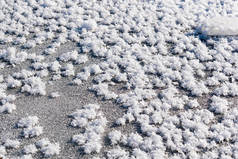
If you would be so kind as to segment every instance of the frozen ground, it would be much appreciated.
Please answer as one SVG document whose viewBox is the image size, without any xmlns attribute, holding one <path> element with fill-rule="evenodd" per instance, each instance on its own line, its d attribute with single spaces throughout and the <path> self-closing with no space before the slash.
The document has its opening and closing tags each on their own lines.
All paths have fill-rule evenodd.
<svg viewBox="0 0 238 159">
<path fill-rule="evenodd" d="M 186 1 L 182 0 L 146 1 L 83 0 L 79 1 L 73 0 L 38 0 L 0 0 L 0 158 L 7 159 L 71 158 L 114 159 L 150 159 L 167 158 L 178 159 L 182 158 L 223 159 L 238 158 L 238 62 L 238 38 L 237 34 L 238 2 L 230 0 L 225 1 L 217 0 L 194 0 Z"/>
</svg>

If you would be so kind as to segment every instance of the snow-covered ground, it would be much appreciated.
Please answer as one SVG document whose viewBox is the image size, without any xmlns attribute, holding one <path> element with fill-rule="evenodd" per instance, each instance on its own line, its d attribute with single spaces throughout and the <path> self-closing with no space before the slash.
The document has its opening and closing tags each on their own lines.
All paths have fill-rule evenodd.
<svg viewBox="0 0 238 159">
<path fill-rule="evenodd" d="M 178 159 L 182 158 L 223 159 L 238 158 L 238 11 L 238 1 L 230 0 L 223 1 L 219 0 L 137 0 L 79 0 L 0 0 L 0 158 L 7 159 L 73 158 L 112 159 L 161 159 L 165 158 Z"/>
</svg>

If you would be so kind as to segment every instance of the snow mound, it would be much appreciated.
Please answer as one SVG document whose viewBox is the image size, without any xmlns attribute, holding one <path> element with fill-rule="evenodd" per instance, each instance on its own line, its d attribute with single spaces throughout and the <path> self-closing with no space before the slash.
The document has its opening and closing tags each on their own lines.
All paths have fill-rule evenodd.
<svg viewBox="0 0 238 159">
<path fill-rule="evenodd" d="M 223 17 L 219 16 L 221 17 L 216 17 L 209 19 L 205 20 L 201 26 L 201 30 L 204 34 L 213 36 L 217 35 L 219 36 L 234 35 L 238 35 L 238 17 Z"/>
</svg>

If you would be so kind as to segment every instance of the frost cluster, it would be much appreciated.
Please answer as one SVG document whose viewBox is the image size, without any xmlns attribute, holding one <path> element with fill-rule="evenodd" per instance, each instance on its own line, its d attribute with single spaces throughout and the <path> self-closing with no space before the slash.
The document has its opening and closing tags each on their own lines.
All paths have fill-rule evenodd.
<svg viewBox="0 0 238 159">
<path fill-rule="evenodd" d="M 16 100 L 16 96 L 14 95 L 8 94 L 6 93 L 7 85 L 5 84 L 1 84 L 0 82 L 0 113 L 12 113 L 15 109 L 16 111 L 16 105 L 12 103 Z"/>
<path fill-rule="evenodd" d="M 56 155 L 59 155 L 60 151 L 60 147 L 59 143 L 52 143 L 47 139 L 49 138 L 42 138 L 42 139 L 36 142 L 36 145 L 37 147 L 41 152 L 45 158 L 49 158 Z"/>
<path fill-rule="evenodd" d="M 75 74 L 74 68 L 73 64 L 69 63 L 64 67 L 62 69 L 62 73 L 61 74 L 66 77 L 70 76 L 74 76 Z"/>
<path fill-rule="evenodd" d="M 108 100 L 109 99 L 116 99 L 118 95 L 115 93 L 109 90 L 108 85 L 107 83 L 98 83 L 100 84 L 93 85 L 91 88 L 92 91 L 96 92 L 96 95 L 101 96 L 102 96 L 106 99 Z"/>
<path fill-rule="evenodd" d="M 21 88 L 22 93 L 23 92 L 26 92 L 33 95 L 46 95 L 46 88 L 45 84 L 42 80 L 41 78 L 37 77 L 31 77 L 27 78 L 25 81 L 24 79 L 24 84 Z"/>
<path fill-rule="evenodd" d="M 25 138 L 30 138 L 38 136 L 42 134 L 43 132 L 43 127 L 36 125 L 38 124 L 38 120 L 39 120 L 37 116 L 30 116 L 20 119 L 18 123 L 17 124 L 18 128 L 23 128 L 22 134 L 21 135 Z"/>
<path fill-rule="evenodd" d="M 229 106 L 227 100 L 225 99 L 219 98 L 221 97 L 213 96 L 211 99 L 212 103 L 211 101 L 210 108 L 210 110 L 215 112 L 216 113 L 222 114 L 227 112 Z"/>
<path fill-rule="evenodd" d="M 78 57 L 78 52 L 75 50 L 73 50 L 73 51 L 61 54 L 59 58 L 60 61 L 66 62 L 71 61 L 75 61 Z"/>
<path fill-rule="evenodd" d="M 27 59 L 27 55 L 29 55 L 25 52 L 19 52 L 15 49 L 17 48 L 11 47 L 8 48 L 0 51 L 0 59 L 2 59 L 8 62 L 13 65 L 19 64 L 23 62 Z"/>
<path fill-rule="evenodd" d="M 70 115 L 73 119 L 71 123 L 72 127 L 78 127 L 84 129 L 84 132 L 80 134 L 72 136 L 72 142 L 78 145 L 83 149 L 86 154 L 94 153 L 94 152 L 98 153 L 100 152 L 102 148 L 103 140 L 102 136 L 105 130 L 106 125 L 107 121 L 105 117 L 104 118 L 102 112 L 99 111 L 100 106 L 96 104 L 90 104 L 83 106 L 83 108 L 79 110 L 78 110 Z"/>
<path fill-rule="evenodd" d="M 118 159 L 116 158 L 120 159 L 124 159 L 129 158 L 129 152 L 128 152 L 124 150 L 119 147 L 112 149 L 107 152 L 107 157 L 113 159 Z"/>
<path fill-rule="evenodd" d="M 17 126 L 19 128 L 23 128 L 32 127 L 38 124 L 39 120 L 40 119 L 36 116 L 29 116 L 24 118 L 23 118 L 18 121 Z"/>
<path fill-rule="evenodd" d="M 121 132 L 116 130 L 112 131 L 108 134 L 108 137 L 113 145 L 116 144 L 120 141 L 121 137 Z"/>
<path fill-rule="evenodd" d="M 6 112 L 7 113 L 12 113 L 15 109 L 16 111 L 16 105 L 11 103 L 6 103 L 2 105 L 0 105 L 0 113 Z"/>
</svg>

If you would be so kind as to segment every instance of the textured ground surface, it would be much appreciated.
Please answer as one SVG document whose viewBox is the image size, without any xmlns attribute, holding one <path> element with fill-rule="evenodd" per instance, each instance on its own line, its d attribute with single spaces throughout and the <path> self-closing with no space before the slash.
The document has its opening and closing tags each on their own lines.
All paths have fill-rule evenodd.
<svg viewBox="0 0 238 159">
<path fill-rule="evenodd" d="M 237 33 L 238 2 L 230 0 L 225 1 L 193 0 L 186 1 L 182 0 L 128 1 L 119 0 L 97 1 L 54 0 L 50 1 L 44 0 L 0 0 L 0 158 L 7 159 L 71 158 L 114 159 L 150 159 L 167 158 L 178 159 L 182 158 L 223 159 L 238 158 L 238 98 L 238 40 Z"/>
</svg>

